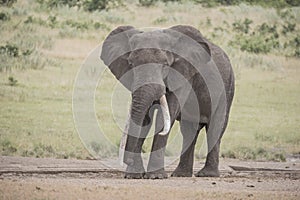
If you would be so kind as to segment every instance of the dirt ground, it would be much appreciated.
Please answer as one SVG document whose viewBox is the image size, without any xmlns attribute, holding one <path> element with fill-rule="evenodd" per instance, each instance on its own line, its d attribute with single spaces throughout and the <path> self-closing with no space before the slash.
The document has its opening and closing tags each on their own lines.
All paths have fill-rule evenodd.
<svg viewBox="0 0 300 200">
<path fill-rule="evenodd" d="M 217 178 L 199 178 L 195 177 L 187 178 L 170 178 L 162 180 L 128 180 L 122 178 L 122 174 L 117 167 L 112 167 L 114 164 L 113 160 L 107 160 L 103 161 L 95 160 L 78 160 L 46 159 L 13 157 L 0 157 L 0 199 L 112 199 L 193 199 L 300 199 L 300 162 L 296 161 L 290 161 L 282 163 L 272 162 L 249 162 L 234 160 L 221 160 L 221 177 Z M 176 163 L 165 168 L 169 172 L 173 171 Z M 196 164 L 195 169 L 196 171 L 204 164 L 200 162 L 200 164 Z"/>
</svg>

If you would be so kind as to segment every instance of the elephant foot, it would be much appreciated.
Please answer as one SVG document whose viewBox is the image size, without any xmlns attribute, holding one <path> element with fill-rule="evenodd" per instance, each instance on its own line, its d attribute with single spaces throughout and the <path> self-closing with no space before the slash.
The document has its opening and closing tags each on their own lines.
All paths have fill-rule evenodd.
<svg viewBox="0 0 300 200">
<path fill-rule="evenodd" d="M 144 177 L 145 173 L 145 171 L 143 167 L 139 167 L 137 168 L 133 166 L 127 166 L 126 172 L 125 173 L 124 178 L 129 179 L 142 179 Z"/>
<path fill-rule="evenodd" d="M 177 167 L 173 173 L 172 172 L 171 177 L 192 177 L 193 173 L 192 174 L 192 170 L 188 170 L 180 168 Z"/>
<path fill-rule="evenodd" d="M 219 177 L 220 175 L 219 171 L 218 169 L 214 169 L 206 167 L 203 168 L 198 172 L 194 175 L 197 177 Z"/>
<path fill-rule="evenodd" d="M 147 172 L 144 176 L 145 179 L 167 179 L 168 177 L 168 176 L 164 169 L 160 169 L 162 170 L 159 170 L 151 172 Z"/>
<path fill-rule="evenodd" d="M 126 172 L 124 176 L 125 179 L 142 179 L 143 178 L 145 173 L 128 173 Z"/>
</svg>

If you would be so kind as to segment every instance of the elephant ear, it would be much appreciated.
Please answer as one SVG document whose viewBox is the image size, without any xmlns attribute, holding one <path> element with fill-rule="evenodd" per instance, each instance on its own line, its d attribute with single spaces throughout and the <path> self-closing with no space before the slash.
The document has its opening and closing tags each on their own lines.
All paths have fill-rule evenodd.
<svg viewBox="0 0 300 200">
<path fill-rule="evenodd" d="M 171 49 L 168 50 L 173 53 L 175 58 L 171 68 L 177 71 L 171 70 L 168 76 L 167 84 L 169 89 L 174 91 L 179 88 L 185 83 L 191 79 L 196 73 L 198 73 L 201 67 L 205 67 L 207 63 L 211 61 L 211 49 L 209 44 L 207 41 L 198 30 L 190 26 L 177 25 L 163 31 L 171 36 Z"/>
<path fill-rule="evenodd" d="M 108 66 L 110 70 L 119 81 L 129 90 L 131 90 L 131 86 L 133 81 L 133 75 L 132 71 L 128 62 L 128 57 L 131 51 L 129 43 L 129 40 L 134 34 L 141 33 L 132 26 L 119 26 L 110 33 L 107 37 L 103 43 L 102 48 L 101 54 L 100 58 L 103 60 L 104 64 Z"/>
</svg>

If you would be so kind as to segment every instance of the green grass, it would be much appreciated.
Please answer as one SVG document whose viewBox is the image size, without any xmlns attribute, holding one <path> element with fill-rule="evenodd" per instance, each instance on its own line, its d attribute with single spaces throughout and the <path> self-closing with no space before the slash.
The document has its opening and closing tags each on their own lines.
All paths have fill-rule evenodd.
<svg viewBox="0 0 300 200">
<path fill-rule="evenodd" d="M 283 14 L 272 8 L 245 5 L 210 8 L 204 8 L 199 5 L 194 5 L 190 2 L 164 4 L 160 2 L 148 8 L 138 6 L 135 1 L 125 2 L 125 6 L 107 11 L 90 13 L 66 7 L 60 7 L 50 11 L 40 7 L 32 0 L 18 1 L 12 8 L 0 7 L 0 12 L 9 14 L 9 19 L 0 22 L 0 46 L 15 45 L 18 49 L 20 56 L 15 58 L 9 54 L 0 54 L 0 75 L 0 155 L 31 156 L 35 157 L 84 158 L 91 157 L 80 140 L 75 128 L 72 111 L 72 93 L 77 71 L 90 51 L 98 45 L 113 28 L 119 25 L 128 24 L 138 27 L 167 27 L 177 24 L 189 24 L 199 28 L 204 35 L 223 48 L 228 53 L 234 67 L 236 78 L 236 93 L 231 113 L 230 122 L 222 143 L 221 156 L 226 157 L 244 159 L 285 161 L 287 155 L 300 152 L 300 78 L 299 58 L 293 56 L 295 46 L 283 47 L 284 43 L 292 41 L 299 31 L 300 21 L 300 7 L 294 7 Z M 105 71 L 96 91 L 95 108 L 99 124 L 107 139 L 104 143 L 109 143 L 118 146 L 121 136 L 121 130 L 124 125 L 127 114 L 126 108 L 128 99 L 118 98 L 122 91 L 109 71 Z M 230 42 L 235 40 L 240 33 L 234 30 L 234 23 L 248 19 L 253 22 L 249 26 L 250 33 L 264 23 L 277 26 L 281 45 L 279 49 L 272 49 L 268 54 L 257 54 L 241 51 L 239 46 L 231 46 Z M 171 156 L 178 155 L 180 151 L 181 141 L 178 124 L 174 125 L 166 153 Z M 103 148 L 104 141 L 95 141 L 86 145 L 101 156 L 117 155 L 116 148 Z M 289 18 L 296 24 L 294 31 L 283 34 L 282 27 Z M 204 130 L 197 144 L 197 155 L 206 151 L 202 146 L 204 137 Z M 152 138 L 148 138 L 144 150 L 149 151 Z M 29 56 L 22 55 L 28 50 L 33 50 Z M 118 91 L 112 96 L 114 90 Z"/>
<path fill-rule="evenodd" d="M 223 155 L 225 156 L 233 152 L 234 156 L 238 158 L 266 159 L 275 159 L 276 154 L 299 153 L 300 136 L 298 131 L 300 127 L 298 123 L 300 119 L 299 115 L 300 111 L 300 104 L 299 100 L 300 96 L 300 82 L 298 78 L 299 72 L 298 65 L 290 68 L 285 68 L 285 72 L 277 72 L 265 71 L 253 69 L 241 71 L 241 78 L 237 82 L 236 94 L 232 110 L 230 124 L 224 137 L 222 148 Z M 266 155 L 256 155 L 260 151 L 265 151 Z M 254 155 L 247 155 L 247 152 Z"/>
</svg>

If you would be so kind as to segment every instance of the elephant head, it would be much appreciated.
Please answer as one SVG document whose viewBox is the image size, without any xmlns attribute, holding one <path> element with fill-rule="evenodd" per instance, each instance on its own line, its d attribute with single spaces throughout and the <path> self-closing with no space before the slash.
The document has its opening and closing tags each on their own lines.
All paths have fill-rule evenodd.
<svg viewBox="0 0 300 200">
<path fill-rule="evenodd" d="M 170 115 L 166 98 L 165 96 L 166 92 L 174 91 L 180 89 L 183 81 L 190 80 L 197 72 L 193 65 L 187 61 L 187 57 L 195 60 L 199 59 L 204 63 L 210 62 L 210 50 L 208 45 L 198 30 L 188 26 L 175 26 L 168 29 L 163 29 L 146 32 L 140 31 L 131 26 L 120 26 L 111 32 L 105 40 L 102 47 L 101 58 L 115 76 L 132 94 L 132 99 L 130 115 L 132 123 L 129 124 L 129 134 L 137 138 L 139 137 L 139 132 L 137 127 L 142 127 L 147 121 L 145 118 L 152 104 L 159 101 L 163 111 L 164 129 L 160 134 L 164 135 L 168 133 L 170 128 Z M 130 143 L 126 150 L 134 152 L 136 142 L 126 141 Z M 192 38 L 195 44 L 188 42 L 186 38 Z M 200 45 L 201 49 L 194 50 Z M 188 55 L 182 57 L 181 54 Z M 181 73 L 181 76 L 176 75 Z"/>
</svg>

